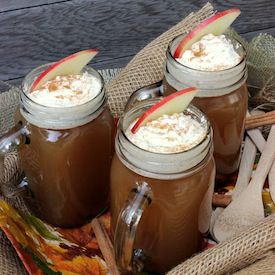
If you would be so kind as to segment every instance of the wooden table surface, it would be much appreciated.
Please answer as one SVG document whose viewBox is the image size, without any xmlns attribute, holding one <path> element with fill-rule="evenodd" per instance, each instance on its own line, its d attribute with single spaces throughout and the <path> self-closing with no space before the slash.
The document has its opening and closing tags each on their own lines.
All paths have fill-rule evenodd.
<svg viewBox="0 0 275 275">
<path fill-rule="evenodd" d="M 97 48 L 100 52 L 93 62 L 94 68 L 113 68 L 125 66 L 134 55 L 150 41 L 185 17 L 191 11 L 197 10 L 205 4 L 206 0 L 92 0 L 0 0 L 0 37 L 1 41 L 0 54 L 0 80 L 7 81 L 13 84 L 19 84 L 28 71 L 41 64 L 57 60 L 79 50 L 89 48 Z M 234 24 L 235 29 L 246 38 L 249 39 L 261 32 L 266 32 L 275 36 L 275 0 L 231 0 L 227 1 L 213 0 L 212 2 L 217 10 L 222 10 L 234 7 L 241 8 L 242 14 Z"/>
</svg>

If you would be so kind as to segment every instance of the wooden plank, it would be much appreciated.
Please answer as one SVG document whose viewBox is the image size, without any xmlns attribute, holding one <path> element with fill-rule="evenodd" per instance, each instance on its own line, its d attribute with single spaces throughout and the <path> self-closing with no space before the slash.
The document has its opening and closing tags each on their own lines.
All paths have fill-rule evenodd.
<svg viewBox="0 0 275 275">
<path fill-rule="evenodd" d="M 133 55 L 131 56 L 129 56 L 116 59 L 107 60 L 98 62 L 94 64 L 93 63 L 93 68 L 97 69 L 97 70 L 109 68 L 109 69 L 116 68 L 121 68 L 125 67 L 130 60 L 135 56 Z M 25 77 L 21 77 L 13 79 L 5 80 L 5 83 L 4 83 L 0 81 L 0 93 L 5 91 L 9 89 L 9 87 L 8 85 L 16 86 L 20 86 L 24 78 Z"/>
<path fill-rule="evenodd" d="M 219 10 L 228 9 L 233 7 L 237 7 L 241 10 L 241 14 L 234 24 L 234 27 L 241 33 L 243 33 L 255 31 L 269 29 L 275 27 L 275 0 L 248 0 L 250 1 L 242 0 L 227 0 L 229 1 L 214 0 L 213 2 L 215 6 Z"/>
<path fill-rule="evenodd" d="M 57 0 L 16 0 L 0 0 L 0 13 L 24 8 L 28 8 L 37 6 L 51 4 L 61 2 L 65 2 L 67 1 Z"/>
<path fill-rule="evenodd" d="M 101 52 L 95 59 L 94 64 L 100 66 L 104 65 L 114 67 L 126 64 L 129 59 L 150 41 L 185 17 L 188 13 L 201 7 L 206 2 L 202 0 L 190 1 L 174 0 L 153 0 L 149 1 L 141 0 L 118 0 L 114 1 L 104 0 L 99 1 L 75 0 L 4 13 L 0 14 L 0 37 L 1 41 L 0 56 L 0 79 L 5 80 L 23 77 L 31 69 L 41 64 L 57 60 L 73 52 L 87 48 L 98 48 Z M 243 13 L 233 26 L 241 33 L 250 33 L 254 31 L 269 29 L 274 36 L 275 18 L 272 13 L 275 9 L 275 1 L 269 0 L 251 0 L 248 6 L 247 1 L 242 0 L 237 2 Z M 214 1 L 219 11 L 236 5 L 236 1 L 229 1 L 225 3 L 221 1 Z"/>
<path fill-rule="evenodd" d="M 252 38 L 255 37 L 261 33 L 266 33 L 273 36 L 274 38 L 275 36 L 275 27 L 273 28 L 267 29 L 254 31 L 242 34 L 241 34 L 247 41 L 251 41 Z"/>
</svg>

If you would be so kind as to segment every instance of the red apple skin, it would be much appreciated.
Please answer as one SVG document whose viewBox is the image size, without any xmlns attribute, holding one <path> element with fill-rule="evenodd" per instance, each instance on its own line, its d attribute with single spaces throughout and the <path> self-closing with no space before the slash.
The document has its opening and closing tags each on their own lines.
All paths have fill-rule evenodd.
<svg viewBox="0 0 275 275">
<path fill-rule="evenodd" d="M 33 83 L 31 87 L 31 91 L 34 91 L 37 85 L 45 76 L 46 75 L 51 71 L 62 63 L 67 61 L 73 58 L 74 58 L 80 54 L 84 52 L 94 52 L 96 55 L 98 52 L 98 50 L 94 49 L 88 49 L 86 50 L 80 51 L 76 53 L 70 55 L 58 61 L 48 68 L 43 72 L 39 75 Z"/>
<path fill-rule="evenodd" d="M 203 21 L 187 34 L 184 38 L 179 44 L 174 54 L 174 58 L 180 58 L 183 52 L 182 49 L 186 42 L 190 40 L 197 35 L 199 31 L 211 23 L 224 16 L 227 14 L 232 13 L 239 13 L 240 15 L 240 10 L 236 8 L 232 8 L 234 9 L 230 9 L 220 12 L 219 12 L 208 18 Z"/>
<path fill-rule="evenodd" d="M 142 124 L 145 119 L 151 114 L 161 107 L 178 97 L 184 94 L 191 93 L 191 92 L 195 93 L 197 92 L 197 88 L 193 87 L 189 87 L 171 94 L 169 96 L 165 97 L 160 101 L 158 102 L 143 113 L 143 114 L 138 120 L 132 128 L 131 131 L 134 135 L 136 133 L 139 128 Z"/>
</svg>

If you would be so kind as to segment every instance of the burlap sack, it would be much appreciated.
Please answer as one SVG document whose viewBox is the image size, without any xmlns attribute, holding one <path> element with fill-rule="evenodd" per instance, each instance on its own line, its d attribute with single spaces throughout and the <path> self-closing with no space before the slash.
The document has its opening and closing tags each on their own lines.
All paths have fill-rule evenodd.
<svg viewBox="0 0 275 275">
<path fill-rule="evenodd" d="M 201 275 L 216 274 L 227 274 L 243 268 L 266 256 L 270 251 L 275 250 L 275 215 L 271 215 L 249 230 L 230 240 L 221 243 L 212 248 L 201 253 L 179 265 L 173 269 L 168 273 L 169 275 L 188 274 L 197 274 Z M 268 271 L 269 270 L 275 267 L 275 258 L 271 256 L 270 262 L 267 266 Z M 256 264 L 253 268 L 251 265 L 248 269 L 259 272 L 259 265 Z M 262 268 L 261 274 L 267 274 Z"/>
<path fill-rule="evenodd" d="M 210 250 L 198 255 L 172 270 L 169 274 L 222 274 L 226 272 L 231 273 L 241 268 L 249 266 L 245 269 L 258 275 L 261 267 L 263 274 L 267 274 L 275 265 L 274 256 L 271 252 L 275 247 L 275 219 L 273 215 L 272 217 L 266 219 L 254 228 L 246 232 L 232 240 L 221 244 Z M 169 41 L 177 35 L 188 31 L 202 20 L 213 14 L 213 8 L 211 4 L 207 3 L 202 9 L 195 13 L 190 14 L 187 18 L 163 34 L 148 45 L 143 50 L 139 52 L 121 73 L 111 83 L 107 85 L 107 90 L 111 111 L 118 116 L 122 114 L 125 104 L 132 92 L 141 87 L 161 80 L 163 76 L 162 69 L 166 49 Z M 5 236 L 0 231 L 0 274 L 25 274 L 26 272 Z M 8 92 L 0 95 L 0 135 L 14 125 L 13 119 L 15 110 L 18 105 L 18 89 L 14 88 Z M 0 182 L 4 183 L 8 188 L 14 183 L 20 173 L 18 166 L 18 160 L 16 152 L 12 152 L 4 160 L 4 168 L 0 174 Z M 103 75 L 107 81 L 117 74 L 117 70 L 103 70 Z M 15 200 L 10 199 L 9 202 L 20 208 L 24 207 L 23 201 L 17 199 Z M 259 259 L 262 259 L 253 265 L 251 264 Z"/>
<path fill-rule="evenodd" d="M 265 257 L 264 257 L 260 260 L 257 261 L 253 264 L 233 274 L 236 275 L 263 275 L 261 274 L 270 275 L 274 275 L 275 273 L 275 251 L 273 250 L 267 253 Z"/>
<path fill-rule="evenodd" d="M 14 87 L 9 87 L 8 85 L 9 91 L 0 94 L 0 137 L 9 129 L 14 126 L 14 114 L 18 106 L 19 102 L 19 92 L 18 88 Z M 19 171 L 17 154 L 16 152 L 12 152 L 7 155 L 4 160 L 0 155 L 0 182 L 1 186 L 5 186 L 5 187 L 9 185 L 9 183 L 14 182 L 19 175 Z M 1 190 L 2 192 L 2 187 Z"/>
<path fill-rule="evenodd" d="M 2 231 L 0 231 L 0 274 L 3 275 L 15 274 L 22 275 L 27 274 L 27 273 L 22 263 L 18 257 L 12 246 Z M 18 106 L 19 102 L 19 90 L 13 86 L 9 91 L 0 94 L 0 137 L 9 129 L 14 126 L 14 114 Z M 4 160 L 0 158 L 0 178 L 1 190 L 0 194 L 2 194 L 2 188 L 13 188 L 14 183 L 17 179 L 19 175 L 19 171 L 17 154 L 16 152 L 12 152 L 6 156 Z M 25 205 L 19 200 L 9 200 L 9 203 L 16 205 L 21 208 Z M 8 90 L 11 87 L 7 87 Z"/>
<path fill-rule="evenodd" d="M 249 62 L 248 66 L 249 72 L 248 82 L 250 86 L 250 92 L 252 96 L 249 101 L 251 107 L 256 107 L 260 105 L 269 106 L 271 110 L 275 108 L 275 38 L 270 35 L 266 34 L 261 34 L 256 37 L 249 43 L 248 52 L 248 56 Z M 274 103 L 271 106 L 270 103 Z"/>
<path fill-rule="evenodd" d="M 14 114 L 18 106 L 19 102 L 19 89 L 15 87 L 11 87 L 7 85 L 7 90 L 10 90 L 7 92 L 1 93 L 0 108 L 1 111 L 0 116 L 0 136 L 1 136 L 14 125 Z M 1 84 L 3 83 L 2 81 Z"/>
</svg>

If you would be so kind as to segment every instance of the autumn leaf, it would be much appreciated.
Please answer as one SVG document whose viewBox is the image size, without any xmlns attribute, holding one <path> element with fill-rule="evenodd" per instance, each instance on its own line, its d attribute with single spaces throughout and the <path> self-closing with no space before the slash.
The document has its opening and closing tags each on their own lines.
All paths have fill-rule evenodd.
<svg viewBox="0 0 275 275">
<path fill-rule="evenodd" d="M 22 214 L 22 215 L 24 219 L 25 220 L 36 229 L 39 234 L 46 239 L 50 240 L 61 241 L 61 239 L 57 236 L 55 235 L 51 232 L 49 230 L 46 226 L 41 220 L 30 214 Z"/>
<path fill-rule="evenodd" d="M 48 262 L 42 260 L 41 258 L 34 254 L 27 248 L 23 250 L 31 257 L 33 261 L 39 269 L 40 272 L 44 275 L 61 275 L 61 273 L 59 272 L 57 272 L 51 269 L 50 266 L 53 266 L 49 263 L 46 263 Z M 37 273 L 39 273 L 38 271 Z"/>
<path fill-rule="evenodd" d="M 91 258 L 84 256 L 77 256 L 71 261 L 62 261 L 55 263 L 55 270 L 62 272 L 62 274 L 73 274 L 92 275 L 96 275 L 107 274 L 108 272 L 107 270 L 100 261 L 100 259 L 95 257 L 96 258 Z"/>
</svg>

